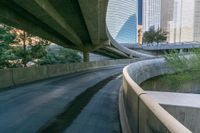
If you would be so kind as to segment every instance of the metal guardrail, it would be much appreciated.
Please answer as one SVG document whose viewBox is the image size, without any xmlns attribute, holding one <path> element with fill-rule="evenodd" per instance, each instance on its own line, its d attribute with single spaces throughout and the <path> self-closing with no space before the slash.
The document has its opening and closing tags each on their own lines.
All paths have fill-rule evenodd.
<svg viewBox="0 0 200 133">
<path fill-rule="evenodd" d="M 154 51 L 152 50 L 163 50 L 178 49 L 187 49 L 200 48 L 200 44 L 199 43 L 195 43 L 189 42 L 191 43 L 187 42 L 189 43 L 175 43 L 169 44 L 165 43 L 159 44 L 148 44 L 150 45 L 145 44 L 141 45 L 137 44 L 133 44 L 121 43 L 118 45 L 124 46 L 129 49 L 139 49 L 150 50 Z"/>
<path fill-rule="evenodd" d="M 192 44 L 164 44 L 152 46 L 142 46 L 142 49 L 147 50 L 163 50 L 178 49 L 187 49 L 200 48 L 200 44 L 196 44 L 190 43 Z"/>
</svg>

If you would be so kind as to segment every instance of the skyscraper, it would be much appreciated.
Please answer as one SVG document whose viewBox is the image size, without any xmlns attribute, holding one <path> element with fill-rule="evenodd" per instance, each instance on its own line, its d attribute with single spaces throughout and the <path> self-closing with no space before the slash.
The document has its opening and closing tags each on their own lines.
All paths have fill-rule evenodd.
<svg viewBox="0 0 200 133">
<path fill-rule="evenodd" d="M 107 16 L 106 21 L 108 29 L 115 40 L 120 43 L 137 43 L 137 26 L 138 22 L 137 9 L 137 0 L 109 0 L 107 12 Z"/>
<path fill-rule="evenodd" d="M 169 33 L 168 40 L 170 43 L 179 42 L 190 42 L 194 40 L 194 4 L 194 0 L 174 0 L 174 4 L 170 3 L 168 3 L 169 5 L 167 6 L 172 6 L 173 4 L 173 17 L 172 21 L 166 19 L 165 22 L 166 24 L 168 20 L 168 26 L 169 27 L 167 31 Z M 160 27 L 163 28 L 165 27 Z M 164 15 L 163 17 L 165 17 Z"/>
<path fill-rule="evenodd" d="M 200 0 L 195 0 L 195 7 L 193 8 L 195 8 L 194 12 L 195 10 L 194 15 L 194 28 L 195 26 L 194 31 L 194 41 L 199 41 L 200 43 Z"/>
<path fill-rule="evenodd" d="M 148 31 L 150 27 L 151 28 L 157 29 L 160 27 L 161 7 L 161 0 L 143 0 L 143 12 L 142 10 L 143 14 L 142 20 L 143 28 L 143 32 Z"/>
<path fill-rule="evenodd" d="M 143 15 L 142 10 L 142 5 L 143 7 L 142 3 L 143 5 L 143 0 L 137 0 L 138 2 L 138 25 L 142 25 L 142 13 Z"/>
<path fill-rule="evenodd" d="M 161 19 L 160 23 L 161 22 L 160 26 L 162 30 L 167 31 L 169 30 L 169 22 L 172 21 L 173 21 L 174 4 L 174 0 L 161 0 Z"/>
<path fill-rule="evenodd" d="M 171 43 L 179 42 L 183 42 L 200 41 L 200 0 L 143 0 L 143 32 L 148 31 L 152 26 L 155 30 L 158 28 L 168 32 L 168 36 L 167 41 Z"/>
<path fill-rule="evenodd" d="M 135 15 L 133 15 L 128 18 L 128 19 L 121 28 L 117 35 L 115 39 L 119 42 L 122 43 L 128 43 L 130 44 L 137 43 L 137 16 Z"/>
</svg>

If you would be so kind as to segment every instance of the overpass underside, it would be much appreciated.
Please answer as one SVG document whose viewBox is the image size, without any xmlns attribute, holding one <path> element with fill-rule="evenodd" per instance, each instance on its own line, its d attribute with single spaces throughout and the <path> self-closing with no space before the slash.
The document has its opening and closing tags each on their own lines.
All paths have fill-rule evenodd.
<svg viewBox="0 0 200 133">
<path fill-rule="evenodd" d="M 32 34 L 43 38 L 57 44 L 70 49 L 78 50 L 83 52 L 86 58 L 90 52 L 96 53 L 114 58 L 128 58 L 128 55 L 124 53 L 110 45 L 109 40 L 106 34 L 106 22 L 105 24 L 108 1 L 109 0 L 48 0 L 0 0 L 0 22 L 4 23 L 11 26 L 24 30 Z"/>
</svg>

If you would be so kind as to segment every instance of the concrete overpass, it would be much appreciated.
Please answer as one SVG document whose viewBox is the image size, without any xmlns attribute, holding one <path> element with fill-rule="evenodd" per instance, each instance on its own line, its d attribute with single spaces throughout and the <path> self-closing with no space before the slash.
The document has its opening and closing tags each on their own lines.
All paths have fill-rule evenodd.
<svg viewBox="0 0 200 133">
<path fill-rule="evenodd" d="M 149 58 L 149 55 L 139 53 L 132 50 L 127 49 L 119 45 L 109 36 L 108 38 L 107 34 L 109 35 L 106 24 L 106 19 L 107 9 L 109 2 L 108 0 L 51 0 L 0 0 L 0 22 L 7 24 L 12 26 L 26 31 L 34 35 L 36 35 L 63 46 L 69 48 L 77 50 L 82 51 L 84 56 L 84 60 L 87 61 L 89 57 L 88 53 L 91 52 L 108 56 L 114 58 L 126 58 L 135 56 L 138 57 L 144 56 Z M 111 39 L 111 43 L 109 40 Z"/>
<path fill-rule="evenodd" d="M 144 70 L 149 68 L 149 63 L 142 65 L 132 64 L 133 68 L 129 66 L 124 71 L 123 90 L 120 91 L 120 95 L 118 95 L 119 89 L 121 85 L 120 81 L 121 77 L 119 75 L 125 64 L 135 62 L 135 60 L 114 60 L 116 61 L 81 63 L 83 64 L 73 64 L 53 66 L 45 66 L 28 68 L 10 69 L 0 70 L 0 86 L 3 90 L 0 94 L 0 128 L 3 133 L 18 132 L 75 132 L 86 132 L 90 133 L 99 132 L 121 132 L 119 119 L 118 106 L 118 97 L 119 99 L 119 112 L 122 108 L 120 117 L 127 110 L 128 121 L 122 122 L 125 117 L 121 119 L 121 125 L 130 126 L 130 128 L 123 128 L 123 131 L 131 128 L 130 132 L 141 129 L 149 132 L 156 131 L 177 132 L 190 132 L 187 128 L 170 115 L 159 105 L 146 95 L 138 86 L 128 74 L 131 72 L 140 78 L 151 76 L 155 76 L 148 73 L 144 73 Z M 85 61 L 88 61 L 88 53 L 91 52 L 102 54 L 115 58 L 128 58 L 129 56 L 146 57 L 151 57 L 149 55 L 127 49 L 118 44 L 109 34 L 107 29 L 105 20 L 108 1 L 96 0 L 4 0 L 0 0 L 0 22 L 19 28 L 68 48 L 79 50 L 83 52 Z M 108 68 L 103 68 L 93 69 L 96 67 L 103 67 L 108 64 Z M 76 72 L 80 71 L 82 72 L 65 75 L 69 72 Z M 145 111 L 142 115 L 141 110 Z M 160 65 L 158 61 L 156 66 Z M 161 72 L 156 69 L 155 72 Z M 167 116 L 171 116 L 169 120 Z M 141 121 L 138 120 L 141 116 Z M 86 69 L 88 71 L 81 71 Z M 140 102 L 142 106 L 138 105 Z"/>
<path fill-rule="evenodd" d="M 187 103 L 185 100 L 185 95 L 180 94 L 146 91 L 139 87 L 139 84 L 148 79 L 155 76 L 173 72 L 165 63 L 163 58 L 158 59 L 145 60 L 120 60 L 84 63 L 72 64 L 55 65 L 26 68 L 0 69 L 0 131 L 4 133 L 9 133 L 18 132 L 22 133 L 47 132 L 53 132 L 78 133 L 82 132 L 93 133 L 100 133 L 104 132 L 109 133 L 115 132 L 132 133 L 146 133 L 159 132 L 166 133 L 170 132 L 177 133 L 191 133 L 190 129 L 196 133 L 200 131 L 198 124 L 199 117 L 197 117 L 199 113 L 199 103 L 188 104 L 194 95 L 187 97 Z M 123 83 L 122 80 L 122 70 L 123 69 Z M 197 101 L 200 97 L 196 95 Z M 188 115 L 183 115 L 184 112 Z M 129 65 L 123 68 L 127 64 Z"/>
<path fill-rule="evenodd" d="M 164 55 L 165 53 L 169 53 L 170 51 L 174 51 L 182 53 L 186 53 L 191 51 L 189 50 L 196 49 L 200 49 L 200 43 L 198 42 L 184 42 L 180 43 L 168 43 L 154 44 L 156 43 L 152 44 L 142 44 L 144 45 L 133 44 L 123 43 L 119 45 L 121 45 L 129 48 L 130 49 L 134 49 L 134 51 L 138 51 L 140 53 L 145 53 L 149 55 L 154 55 L 156 57 Z"/>
<path fill-rule="evenodd" d="M 198 42 L 194 43 L 196 42 L 190 42 L 186 43 L 179 43 L 165 44 L 153 45 L 147 46 L 145 45 L 141 47 L 142 49 L 152 51 L 156 51 L 169 50 L 184 49 L 195 49 L 200 48 L 200 43 Z"/>
<path fill-rule="evenodd" d="M 23 133 L 48 132 L 56 132 L 76 133 L 85 132 L 89 133 L 116 132 L 121 132 L 118 108 L 118 96 L 121 85 L 121 75 L 123 67 L 128 64 L 137 61 L 134 59 L 129 60 L 115 60 L 96 62 L 89 62 L 69 64 L 56 65 L 42 66 L 26 68 L 0 69 L 0 131 L 4 133 L 13 133 L 18 132 Z"/>
<path fill-rule="evenodd" d="M 108 132 L 112 133 L 114 131 L 121 132 L 120 126 L 120 122 L 118 116 L 119 115 L 117 110 L 118 104 L 118 92 L 121 85 L 121 78 L 113 77 L 112 76 L 117 74 L 122 71 L 123 66 L 116 66 L 112 67 L 90 70 L 66 75 L 61 77 L 55 78 L 48 80 L 41 81 L 30 84 L 20 86 L 16 86 L 9 90 L 5 91 L 1 91 L 0 96 L 0 131 L 4 133 L 30 133 L 41 132 L 48 133 L 53 132 L 57 133 L 61 132 L 72 133 L 97 133 Z M 94 87 L 98 89 L 94 91 Z M 61 123 L 58 122 L 60 119 Z M 0 85 L 1 88 L 1 82 Z"/>
</svg>

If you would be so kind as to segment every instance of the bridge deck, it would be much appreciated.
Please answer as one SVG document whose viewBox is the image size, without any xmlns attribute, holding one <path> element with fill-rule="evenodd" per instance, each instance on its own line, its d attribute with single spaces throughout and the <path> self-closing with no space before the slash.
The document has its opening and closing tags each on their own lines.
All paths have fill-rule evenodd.
<svg viewBox="0 0 200 133">
<path fill-rule="evenodd" d="M 5 133 L 18 132 L 23 133 L 30 132 L 28 133 L 40 131 L 42 132 L 45 130 L 40 130 L 49 125 L 45 125 L 48 123 L 66 110 L 77 97 L 89 88 L 102 81 L 102 80 L 122 71 L 122 67 L 115 67 L 104 69 L 95 70 L 85 73 L 78 73 L 57 78 L 27 85 L 14 88 L 10 90 L 6 91 L 0 93 L 0 128 L 1 132 Z M 109 125 L 113 125 L 114 130 L 120 131 L 118 119 L 114 119 L 118 117 L 117 108 L 117 96 L 116 94 L 121 83 L 116 79 L 109 83 L 99 92 L 95 93 L 94 97 L 92 96 L 88 104 L 84 107 L 82 112 L 72 119 L 73 121 L 69 125 L 69 130 L 72 131 L 77 132 L 76 127 L 81 127 L 80 129 L 86 130 L 91 122 L 95 122 L 95 124 L 100 126 L 91 127 L 91 131 L 103 131 L 108 132 L 111 130 Z M 85 125 L 81 126 L 76 122 L 85 123 Z M 67 133 L 69 131 L 66 128 L 62 131 L 66 130 Z M 110 128 L 103 128 L 108 126 Z M 113 110 L 115 112 L 112 114 Z"/>
<path fill-rule="evenodd" d="M 98 93 L 92 98 L 90 102 L 83 110 L 78 117 L 77 117 L 69 128 L 65 130 L 65 133 L 119 133 L 121 132 L 118 112 L 118 92 L 121 85 L 121 80 L 119 79 L 115 79 L 109 83 Z"/>
</svg>

